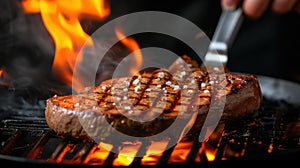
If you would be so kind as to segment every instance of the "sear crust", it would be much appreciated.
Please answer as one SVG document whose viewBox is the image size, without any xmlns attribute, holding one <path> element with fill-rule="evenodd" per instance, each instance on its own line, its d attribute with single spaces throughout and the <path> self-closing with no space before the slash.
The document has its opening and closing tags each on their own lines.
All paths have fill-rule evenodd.
<svg viewBox="0 0 300 168">
<path fill-rule="evenodd" d="M 55 96 L 48 99 L 46 106 L 45 115 L 48 126 L 59 135 L 83 138 L 89 138 L 91 134 L 105 134 L 109 135 L 112 128 L 129 135 L 139 137 L 144 137 L 158 134 L 163 131 L 171 125 L 177 117 L 182 118 L 188 118 L 191 114 L 196 112 L 196 119 L 190 131 L 192 133 L 201 129 L 208 113 L 212 100 L 221 104 L 222 100 L 226 100 L 222 106 L 223 112 L 221 117 L 221 121 L 227 121 L 239 119 L 247 115 L 252 113 L 260 107 L 262 96 L 261 90 L 256 76 L 245 74 L 222 73 L 222 67 L 205 68 L 199 68 L 195 65 L 187 64 L 188 70 L 184 72 L 175 66 L 168 70 L 159 69 L 132 77 L 126 77 L 104 81 L 99 86 L 86 88 L 77 94 L 62 96 Z M 109 123 L 111 128 L 108 128 L 104 123 Z M 84 130 L 82 125 L 88 125 Z"/>
</svg>

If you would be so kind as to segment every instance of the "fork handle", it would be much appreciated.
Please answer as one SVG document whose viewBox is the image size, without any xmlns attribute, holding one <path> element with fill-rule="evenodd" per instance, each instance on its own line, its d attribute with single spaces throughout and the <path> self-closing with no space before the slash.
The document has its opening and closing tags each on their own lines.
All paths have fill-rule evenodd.
<svg viewBox="0 0 300 168">
<path fill-rule="evenodd" d="M 231 46 L 234 40 L 236 35 L 238 32 L 244 18 L 243 12 L 241 7 L 240 6 L 234 9 L 224 9 L 221 14 L 220 19 L 218 23 L 214 34 L 211 41 L 212 45 L 220 44 L 226 47 L 226 49 Z"/>
</svg>

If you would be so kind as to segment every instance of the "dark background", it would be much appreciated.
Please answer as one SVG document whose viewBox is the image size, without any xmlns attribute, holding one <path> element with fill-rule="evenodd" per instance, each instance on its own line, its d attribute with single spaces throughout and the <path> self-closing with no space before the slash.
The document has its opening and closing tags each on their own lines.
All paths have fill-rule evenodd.
<svg viewBox="0 0 300 168">
<path fill-rule="evenodd" d="M 235 42 L 230 50 L 229 67 L 232 71 L 258 74 L 272 76 L 296 81 L 300 81 L 300 67 L 296 57 L 299 57 L 300 37 L 300 15 L 293 12 L 282 15 L 278 15 L 273 13 L 268 10 L 261 18 L 255 20 L 246 18 L 237 37 Z M 173 13 L 188 19 L 197 25 L 211 38 L 217 24 L 221 12 L 220 1 L 216 0 L 198 0 L 182 1 L 176 2 L 167 0 L 162 2 L 163 1 L 133 1 L 131 0 L 129 4 L 128 1 L 112 1 L 112 14 L 121 15 L 132 12 L 147 10 L 155 10 Z M 180 47 L 176 46 L 172 47 L 177 49 Z"/>
<path fill-rule="evenodd" d="M 11 78 L 10 87 L 19 93 L 25 95 L 32 95 L 32 93 L 47 97 L 53 93 L 53 89 L 57 82 L 51 73 L 51 68 L 55 47 L 51 38 L 44 26 L 39 15 L 25 15 L 18 4 L 19 0 L 4 0 L 0 2 L 0 68 L 4 67 Z M 300 15 L 293 12 L 282 15 L 277 15 L 269 11 L 260 18 L 255 20 L 246 18 L 232 47 L 229 51 L 230 56 L 228 65 L 231 72 L 242 72 L 279 78 L 300 82 L 300 68 L 297 57 L 299 57 Z M 128 13 L 149 10 L 169 12 L 183 17 L 198 25 L 211 39 L 221 12 L 220 1 L 216 0 L 203 0 L 175 1 L 167 0 L 161 1 L 151 0 L 128 0 L 124 1 L 116 0 L 110 0 L 111 12 L 110 16 L 103 21 L 87 20 L 82 21 L 84 29 L 90 34 L 100 26 L 110 20 Z M 147 39 L 146 42 L 140 42 L 141 47 L 152 46 L 157 46 L 172 50 L 179 55 L 187 54 L 193 57 L 193 55 L 188 48 L 179 42 L 168 37 L 163 37 L 152 34 L 146 34 L 144 35 L 137 35 L 136 39 Z M 58 87 L 59 89 L 64 90 L 64 87 Z"/>
</svg>

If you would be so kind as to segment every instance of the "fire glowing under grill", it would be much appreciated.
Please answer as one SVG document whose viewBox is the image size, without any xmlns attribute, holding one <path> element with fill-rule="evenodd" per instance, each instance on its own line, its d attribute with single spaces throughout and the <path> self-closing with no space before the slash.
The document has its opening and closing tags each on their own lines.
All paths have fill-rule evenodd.
<svg viewBox="0 0 300 168">
<path fill-rule="evenodd" d="M 43 115 L 44 105 L 32 106 L 28 105 L 18 108 L 8 109 L 13 115 L 6 118 L 2 121 L 0 131 L 1 144 L 0 148 L 1 154 L 1 160 L 8 157 L 18 158 L 45 164 L 57 163 L 70 165 L 83 165 L 88 166 L 92 165 L 103 166 L 162 166 L 167 165 L 171 166 L 186 165 L 198 165 L 214 163 L 222 163 L 226 161 L 239 160 L 267 159 L 270 156 L 280 156 L 284 153 L 283 157 L 299 156 L 300 146 L 300 140 L 297 129 L 300 127 L 300 122 L 296 120 L 299 116 L 299 108 L 282 101 L 275 101 L 264 99 L 261 109 L 245 120 L 234 123 L 226 124 L 220 124 L 207 141 L 200 143 L 196 135 L 188 135 L 184 138 L 176 145 L 168 148 L 168 139 L 163 139 L 160 141 L 150 141 L 146 143 L 136 142 L 122 142 L 118 145 L 104 144 L 99 145 L 93 142 L 87 142 L 69 137 L 60 137 L 48 128 Z M 144 157 L 134 157 L 140 152 L 146 152 Z M 111 152 L 113 148 L 118 149 L 119 155 Z M 21 163 L 25 160 L 20 160 Z"/>
<path fill-rule="evenodd" d="M 32 168 L 34 164 L 40 167 L 49 167 L 86 166 L 109 167 L 125 166 L 142 167 L 197 167 L 209 165 L 221 165 L 225 167 L 227 163 L 240 163 L 244 164 L 258 160 L 279 161 L 283 159 L 299 159 L 300 153 L 300 101 L 296 107 L 287 101 L 271 100 L 264 97 L 262 106 L 255 114 L 238 121 L 230 123 L 220 123 L 217 128 L 207 141 L 199 142 L 198 135 L 188 135 L 174 146 L 169 146 L 170 139 L 163 139 L 155 141 L 147 141 L 121 142 L 117 144 L 98 144 L 92 141 L 85 141 L 69 137 L 60 137 L 48 127 L 44 117 L 45 101 L 35 102 L 38 99 L 52 96 L 53 92 L 63 94 L 72 88 L 61 86 L 61 82 L 78 90 L 81 86 L 81 80 L 72 81 L 72 75 L 76 59 L 84 45 L 94 45 L 86 42 L 101 21 L 108 17 L 112 11 L 105 0 L 76 0 L 70 5 L 69 1 L 16 0 L 17 4 L 6 2 L 3 8 L 14 7 L 10 10 L 16 10 L 23 15 L 14 14 L 8 18 L 13 24 L 5 25 L 2 34 L 10 36 L 1 43 L 4 53 L 0 67 L 0 85 L 14 90 L 14 94 L 20 94 L 34 102 L 34 106 L 22 100 L 15 101 L 5 94 L 7 90 L 0 90 L 0 162 L 11 163 L 17 167 L 24 167 L 25 164 Z M 129 37 L 123 38 L 122 27 L 116 27 L 115 32 L 125 48 L 137 54 L 130 69 L 130 73 L 134 74 L 143 62 L 139 49 L 139 44 Z M 109 54 L 105 65 L 98 70 L 106 69 L 98 81 L 110 76 L 110 71 L 119 63 L 115 60 L 115 55 L 123 55 L 123 51 L 114 50 L 115 54 Z M 278 95 L 295 93 L 298 100 L 299 95 L 296 91 L 300 87 L 293 88 L 288 85 L 284 86 L 284 92 L 276 88 L 279 83 L 272 85 L 266 85 Z M 96 25 L 88 24 L 91 20 L 95 20 Z M 156 40 L 166 44 L 164 40 Z M 111 151 L 119 151 L 118 155 Z M 77 87 L 73 87 L 73 81 Z M 34 68 L 35 63 L 39 66 Z M 185 27 L 181 25 L 177 27 Z"/>
</svg>

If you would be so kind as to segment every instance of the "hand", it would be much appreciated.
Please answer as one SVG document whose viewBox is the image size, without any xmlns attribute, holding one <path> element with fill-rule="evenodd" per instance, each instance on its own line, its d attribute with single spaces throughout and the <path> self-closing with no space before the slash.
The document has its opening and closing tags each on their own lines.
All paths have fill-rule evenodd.
<svg viewBox="0 0 300 168">
<path fill-rule="evenodd" d="M 300 14 L 300 0 L 243 0 L 242 7 L 245 14 L 247 16 L 251 18 L 256 19 L 263 15 L 263 14 L 268 8 L 275 13 L 280 14 L 284 14 L 289 12 L 293 10 Z M 222 8 L 227 9 L 236 7 L 238 3 L 239 5 L 240 0 L 221 0 L 221 2 Z"/>
</svg>

